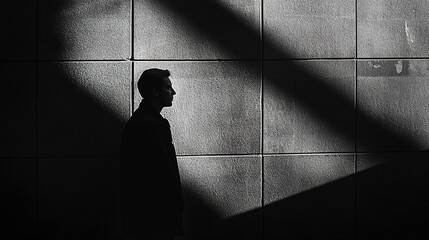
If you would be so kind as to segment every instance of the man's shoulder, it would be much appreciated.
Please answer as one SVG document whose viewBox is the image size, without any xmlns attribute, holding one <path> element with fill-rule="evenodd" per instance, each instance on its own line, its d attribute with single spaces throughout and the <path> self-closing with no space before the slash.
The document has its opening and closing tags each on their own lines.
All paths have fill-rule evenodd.
<svg viewBox="0 0 429 240">
<path fill-rule="evenodd" d="M 128 121 L 127 125 L 138 126 L 149 126 L 158 125 L 156 124 L 160 121 L 157 118 L 157 117 L 150 113 L 142 111 L 137 111 L 139 110 L 135 111 Z"/>
</svg>

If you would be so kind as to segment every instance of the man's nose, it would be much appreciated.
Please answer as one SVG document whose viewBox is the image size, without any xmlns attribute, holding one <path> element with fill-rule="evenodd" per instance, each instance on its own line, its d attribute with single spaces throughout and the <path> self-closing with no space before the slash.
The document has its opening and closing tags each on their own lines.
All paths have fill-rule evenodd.
<svg viewBox="0 0 429 240">
<path fill-rule="evenodd" d="M 176 92 L 173 88 L 172 90 L 172 94 L 175 95 L 176 95 Z"/>
</svg>

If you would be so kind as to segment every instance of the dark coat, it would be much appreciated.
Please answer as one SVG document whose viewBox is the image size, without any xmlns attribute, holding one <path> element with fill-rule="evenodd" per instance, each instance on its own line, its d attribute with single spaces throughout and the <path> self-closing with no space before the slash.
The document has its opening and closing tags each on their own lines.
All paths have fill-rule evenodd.
<svg viewBox="0 0 429 240">
<path fill-rule="evenodd" d="M 151 105 L 142 101 L 139 107 L 128 121 L 125 128 L 122 136 L 121 151 L 121 171 L 122 219 L 124 232 L 139 235 L 144 235 L 156 229 L 161 230 L 165 233 L 170 233 L 173 235 L 183 235 L 182 219 L 183 209 L 183 203 L 180 179 L 176 155 L 171 135 L 170 126 L 167 120 L 162 117 Z"/>
</svg>

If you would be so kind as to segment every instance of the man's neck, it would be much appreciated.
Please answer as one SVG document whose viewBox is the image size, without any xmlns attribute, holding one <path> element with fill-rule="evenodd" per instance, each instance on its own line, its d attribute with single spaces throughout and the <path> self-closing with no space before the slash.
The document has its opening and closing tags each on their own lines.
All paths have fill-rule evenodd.
<svg viewBox="0 0 429 240">
<path fill-rule="evenodd" d="M 159 114 L 163 108 L 159 103 L 155 101 L 145 100 L 148 104 L 152 106 Z"/>
</svg>

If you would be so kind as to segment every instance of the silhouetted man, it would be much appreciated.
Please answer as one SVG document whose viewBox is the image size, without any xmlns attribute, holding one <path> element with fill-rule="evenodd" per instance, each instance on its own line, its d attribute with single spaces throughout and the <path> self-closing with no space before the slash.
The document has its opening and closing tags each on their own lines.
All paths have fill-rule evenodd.
<svg viewBox="0 0 429 240">
<path fill-rule="evenodd" d="M 149 69 L 143 72 L 138 82 L 138 89 L 143 99 L 139 106 L 127 123 L 123 133 L 121 147 L 121 179 L 123 223 L 123 231 L 128 235 L 134 236 L 138 239 L 174 239 L 174 235 L 183 235 L 182 221 L 183 203 L 180 179 L 175 151 L 172 141 L 169 122 L 159 114 L 163 108 L 172 106 L 173 97 L 176 93 L 173 89 L 169 78 L 170 74 L 168 70 L 154 69 Z"/>
</svg>

